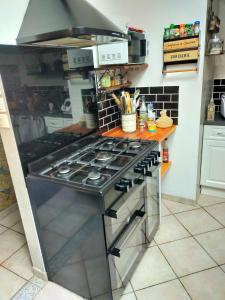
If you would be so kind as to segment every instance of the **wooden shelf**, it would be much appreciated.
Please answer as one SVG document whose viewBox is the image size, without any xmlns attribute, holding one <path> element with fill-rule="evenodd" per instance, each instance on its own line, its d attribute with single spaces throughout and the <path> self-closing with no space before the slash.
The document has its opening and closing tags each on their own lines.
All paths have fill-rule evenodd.
<svg viewBox="0 0 225 300">
<path fill-rule="evenodd" d="M 131 71 L 135 70 L 144 69 L 148 67 L 148 64 L 144 63 L 145 64 L 128 64 L 112 65 L 102 65 L 98 68 L 95 68 L 95 71 L 102 71 L 108 69 L 115 69 L 122 68 L 124 70 Z"/>
<path fill-rule="evenodd" d="M 127 82 L 129 83 L 119 85 L 106 88 L 100 88 L 97 90 L 101 93 L 111 93 L 117 90 L 124 89 L 122 88 L 127 88 L 131 86 L 131 82 Z"/>
<path fill-rule="evenodd" d="M 222 53 L 216 54 L 211 54 L 207 52 L 205 55 L 207 56 L 211 56 L 224 55 L 225 54 L 224 50 Z"/>
<path fill-rule="evenodd" d="M 161 143 L 173 133 L 176 129 L 176 125 L 171 126 L 173 127 L 165 128 L 157 128 L 157 131 L 154 133 L 149 132 L 145 129 L 146 130 L 142 131 L 139 129 L 138 129 L 133 133 L 127 133 L 123 132 L 121 127 L 118 127 L 106 132 L 102 134 L 104 136 L 120 138 L 140 139 L 147 140 L 155 140 Z"/>
<path fill-rule="evenodd" d="M 168 163 L 162 163 L 161 172 L 161 177 L 163 178 L 171 167 L 172 163 L 170 160 Z"/>
</svg>

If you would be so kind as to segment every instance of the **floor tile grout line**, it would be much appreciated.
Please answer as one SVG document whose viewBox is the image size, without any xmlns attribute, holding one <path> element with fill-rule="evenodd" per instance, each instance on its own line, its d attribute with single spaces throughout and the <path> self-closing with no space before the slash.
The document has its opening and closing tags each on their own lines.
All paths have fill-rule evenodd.
<svg viewBox="0 0 225 300">
<path fill-rule="evenodd" d="M 208 252 L 200 243 L 195 237 L 195 236 L 191 234 L 191 233 L 187 228 L 187 230 L 190 234 L 191 236 L 198 244 L 205 252 L 213 261 L 214 262 L 215 262 L 217 266 L 219 266 L 217 262 L 215 260 Z M 179 223 L 181 223 L 178 218 L 175 219 L 177 219 Z M 220 228 L 221 231 L 223 228 Z"/>
<path fill-rule="evenodd" d="M 5 233 L 6 231 L 10 230 L 21 235 L 25 236 L 25 233 L 22 233 L 13 229 L 9 227 L 3 226 L 5 225 L 0 224 L 2 227 L 6 228 L 6 230 L 0 233 L 0 237 L 1 239 L 1 235 Z"/>
<path fill-rule="evenodd" d="M 4 260 L 0 263 L 0 265 L 2 265 L 10 258 L 19 251 L 26 245 L 27 245 L 27 244 L 26 240 L 22 246 L 21 246 L 14 252 Z"/>
<path fill-rule="evenodd" d="M 180 280 L 179 276 L 178 275 L 175 271 L 174 269 L 171 265 L 167 258 L 164 254 L 163 252 L 157 244 L 157 246 L 162 255 L 165 259 L 172 270 L 183 287 L 185 291 L 186 291 L 190 298 L 191 300 L 192 298 L 189 293 L 184 286 Z"/>
<path fill-rule="evenodd" d="M 148 289 L 153 287 L 158 286 L 162 284 L 163 284 L 177 280 L 178 280 L 178 278 L 175 278 L 168 280 L 155 284 L 141 288 L 142 289 L 135 290 L 135 293 L 141 291 Z"/>
<path fill-rule="evenodd" d="M 220 267 L 218 266 L 212 266 L 214 267 L 209 267 L 205 269 L 193 272 L 193 273 L 188 274 L 178 277 L 181 279 L 182 279 L 189 276 L 200 273 L 206 271 Z"/>
<path fill-rule="evenodd" d="M 210 213 L 203 207 L 203 210 L 208 214 L 216 221 L 224 228 L 225 228 L 224 224 L 223 224 L 214 216 Z"/>
<path fill-rule="evenodd" d="M 206 205 L 197 204 L 201 207 L 210 207 L 216 205 L 225 204 L 225 199 L 224 201 L 217 203 Z"/>
<path fill-rule="evenodd" d="M 22 279 L 23 279 L 28 282 L 29 280 L 16 273 L 16 272 L 2 265 L 1 266 L 1 267 L 16 275 L 16 276 L 21 278 Z"/>
</svg>

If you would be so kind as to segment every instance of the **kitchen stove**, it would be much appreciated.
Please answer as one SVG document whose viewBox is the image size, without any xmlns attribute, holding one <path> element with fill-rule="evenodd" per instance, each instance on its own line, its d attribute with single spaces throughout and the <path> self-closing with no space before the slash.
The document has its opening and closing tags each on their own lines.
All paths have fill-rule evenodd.
<svg viewBox="0 0 225 300">
<path fill-rule="evenodd" d="M 62 159 L 52 162 L 51 165 L 41 170 L 40 174 L 45 177 L 55 178 L 55 179 L 81 185 L 87 185 L 92 186 L 95 188 L 100 188 L 108 183 L 110 183 L 113 177 L 128 165 L 134 158 L 139 156 L 148 147 L 155 144 L 155 142 L 147 142 L 139 140 L 133 141 L 134 140 L 114 139 L 102 138 L 96 137 L 96 141 L 89 145 L 84 146 L 82 150 L 78 150 Z"/>
<path fill-rule="evenodd" d="M 42 158 L 30 164 L 27 185 L 38 230 L 39 238 L 49 279 L 87 299 L 102 300 L 116 300 L 117 289 L 123 289 L 129 280 L 158 228 L 159 221 L 160 184 L 159 180 L 160 164 L 158 146 L 157 141 L 150 141 L 112 138 L 90 135 Z"/>
<path fill-rule="evenodd" d="M 70 144 L 88 135 L 80 132 L 63 132 L 58 131 L 51 134 L 48 134 L 41 137 L 32 141 L 20 144 L 18 148 L 23 168 L 24 173 L 26 176 L 28 171 L 27 167 L 28 163 L 32 163 L 31 162 L 36 160 L 65 146 Z"/>
</svg>

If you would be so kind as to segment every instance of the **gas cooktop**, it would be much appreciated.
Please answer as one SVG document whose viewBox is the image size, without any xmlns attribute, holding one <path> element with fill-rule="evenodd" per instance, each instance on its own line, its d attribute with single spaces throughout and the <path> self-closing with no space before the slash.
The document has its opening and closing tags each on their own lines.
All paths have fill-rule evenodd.
<svg viewBox="0 0 225 300">
<path fill-rule="evenodd" d="M 42 167 L 39 175 L 64 182 L 71 182 L 69 183 L 85 186 L 101 188 L 115 175 L 125 168 L 129 164 L 130 164 L 135 157 L 139 157 L 147 149 L 152 145 L 153 147 L 157 143 L 153 141 L 136 140 L 113 138 L 96 137 L 91 136 L 83 139 L 79 142 L 74 143 L 74 149 L 77 149 L 62 158 L 58 159 L 58 152 L 51 154 L 51 163 L 47 164 L 43 168 L 43 163 L 39 162 Z M 32 174 L 32 164 L 30 169 Z"/>
</svg>

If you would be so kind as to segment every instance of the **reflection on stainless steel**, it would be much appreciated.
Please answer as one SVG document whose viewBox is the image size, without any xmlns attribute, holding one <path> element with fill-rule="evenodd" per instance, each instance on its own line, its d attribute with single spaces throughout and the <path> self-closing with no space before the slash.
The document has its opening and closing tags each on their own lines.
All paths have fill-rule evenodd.
<svg viewBox="0 0 225 300">
<path fill-rule="evenodd" d="M 148 141 L 136 141 L 120 139 L 110 139 L 92 135 L 73 144 L 74 148 L 67 152 L 68 147 L 51 154 L 48 162 L 44 159 L 30 165 L 32 176 L 28 176 L 27 183 L 29 192 L 34 203 L 34 214 L 38 216 L 38 223 L 40 227 L 39 238 L 46 255 L 45 260 L 49 279 L 88 299 L 113 299 L 113 291 L 124 287 L 130 279 L 137 265 L 140 261 L 149 243 L 153 238 L 159 224 L 159 155 L 157 143 Z M 68 172 L 65 176 L 57 176 L 60 170 Z M 102 147 L 114 146 L 104 152 Z M 99 157 L 105 160 L 99 161 L 95 158 Z M 139 147 L 133 150 L 131 145 Z M 42 193 L 37 193 L 40 189 Z"/>
</svg>

